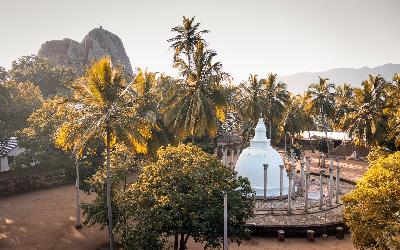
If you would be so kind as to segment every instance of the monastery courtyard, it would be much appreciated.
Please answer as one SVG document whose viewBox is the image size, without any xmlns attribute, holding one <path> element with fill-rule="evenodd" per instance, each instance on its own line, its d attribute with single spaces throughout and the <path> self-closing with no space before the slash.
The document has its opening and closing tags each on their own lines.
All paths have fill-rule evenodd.
<svg viewBox="0 0 400 250">
<path fill-rule="evenodd" d="M 0 249 L 95 249 L 97 245 L 107 241 L 107 231 L 100 231 L 95 227 L 90 227 L 85 226 L 79 231 L 75 230 L 75 186 L 71 184 L 44 190 L 40 190 L 3 197 L 0 206 L 0 231 L 4 233 L 0 237 Z M 309 242 L 304 238 L 286 238 L 284 242 L 278 242 L 276 238 L 254 237 L 247 241 L 244 241 L 239 248 L 234 244 L 230 245 L 229 249 L 311 249 L 340 249 L 344 250 L 349 249 L 355 249 L 352 244 L 350 235 L 346 234 L 344 240 L 339 240 L 332 236 L 325 240 L 320 238 L 316 238 L 315 242 Z M 341 162 L 342 170 L 342 177 L 353 180 L 358 179 L 366 170 L 368 166 L 367 162 L 346 160 Z M 191 242 L 188 249 L 203 249 L 202 245 Z M 82 193 L 81 197 L 83 201 L 89 201 L 92 197 Z M 311 156 L 317 156 L 308 152 L 305 154 Z M 316 164 L 317 159 L 313 158 L 313 163 Z"/>
</svg>

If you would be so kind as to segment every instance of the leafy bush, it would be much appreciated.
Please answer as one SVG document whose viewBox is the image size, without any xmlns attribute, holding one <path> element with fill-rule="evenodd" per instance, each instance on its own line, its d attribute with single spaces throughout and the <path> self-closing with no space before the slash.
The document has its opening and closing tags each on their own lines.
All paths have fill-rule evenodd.
<svg viewBox="0 0 400 250">
<path fill-rule="evenodd" d="M 371 162 L 372 162 L 381 158 L 386 157 L 390 154 L 390 150 L 388 148 L 380 146 L 375 146 L 374 148 L 373 146 L 367 157 L 368 161 Z"/>
<path fill-rule="evenodd" d="M 357 183 L 357 187 L 351 192 L 343 197 L 345 207 L 344 216 L 345 222 L 350 228 L 354 245 L 358 248 L 363 249 L 371 247 L 378 249 L 400 249 L 400 151 L 390 155 L 371 162 L 371 166 L 363 177 Z"/>
<path fill-rule="evenodd" d="M 195 242 L 205 242 L 205 247 L 220 247 L 223 236 L 223 191 L 227 191 L 228 199 L 228 235 L 230 239 L 239 243 L 248 233 L 244 223 L 253 215 L 254 199 L 248 179 L 236 178 L 236 173 L 232 170 L 223 166 L 217 158 L 202 151 L 199 147 L 182 144 L 176 147 L 169 146 L 158 149 L 158 160 L 154 163 L 145 166 L 137 182 L 131 185 L 123 201 L 120 205 L 127 222 L 122 232 L 122 243 L 126 249 L 146 248 L 147 244 L 158 243 L 152 249 L 156 249 L 164 245 L 166 237 L 175 237 L 174 249 L 185 249 L 188 238 L 192 237 Z"/>
</svg>

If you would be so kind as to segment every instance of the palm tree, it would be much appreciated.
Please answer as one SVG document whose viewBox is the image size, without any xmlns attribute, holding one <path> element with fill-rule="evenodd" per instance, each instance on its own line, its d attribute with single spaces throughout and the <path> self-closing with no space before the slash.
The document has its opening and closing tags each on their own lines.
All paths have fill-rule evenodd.
<svg viewBox="0 0 400 250">
<path fill-rule="evenodd" d="M 299 95 L 295 95 L 290 94 L 285 107 L 285 111 L 283 117 L 281 121 L 279 132 L 279 137 L 283 135 L 281 134 L 289 132 L 291 139 L 293 145 L 293 136 L 298 135 L 304 131 L 308 131 L 313 130 L 315 126 L 314 122 L 310 113 L 306 111 L 306 104 L 307 102 L 305 96 Z M 313 149 L 311 142 L 310 132 L 309 134 L 310 144 L 311 149 Z"/>
<path fill-rule="evenodd" d="M 335 121 L 333 125 L 334 127 L 338 129 L 343 130 L 344 123 L 346 120 L 349 114 L 354 111 L 355 107 L 352 104 L 351 100 L 354 100 L 355 96 L 354 95 L 354 89 L 348 84 L 344 83 L 343 85 L 339 85 L 336 87 L 335 102 L 335 108 L 334 117 Z"/>
<path fill-rule="evenodd" d="M 220 85 L 221 82 L 229 78 L 228 74 L 222 72 L 222 64 L 219 62 L 213 62 L 213 58 L 218 54 L 206 48 L 204 42 L 198 41 L 193 54 L 193 63 L 194 67 L 191 71 L 189 66 L 184 60 L 180 59 L 175 63 L 180 72 L 189 72 L 187 80 L 179 83 L 169 90 L 165 110 L 165 118 L 167 126 L 171 128 L 172 132 L 177 135 L 179 140 L 185 139 L 190 136 L 194 144 L 194 137 L 200 137 L 206 135 L 215 136 L 218 129 L 218 121 L 223 121 L 225 118 L 225 108 L 227 104 L 225 96 Z"/>
<path fill-rule="evenodd" d="M 186 58 L 187 70 L 182 72 L 188 79 L 190 71 L 193 67 L 192 60 L 193 51 L 195 48 L 198 42 L 204 42 L 200 35 L 210 32 L 208 30 L 204 30 L 198 31 L 200 23 L 194 23 L 194 17 L 188 18 L 184 16 L 183 19 L 182 26 L 177 26 L 172 28 L 170 32 L 177 32 L 178 34 L 174 37 L 166 41 L 173 44 L 169 47 L 175 50 L 174 57 L 174 61 L 180 60 L 181 53 L 185 54 Z"/>
<path fill-rule="evenodd" d="M 272 130 L 273 118 L 276 117 L 280 121 L 281 115 L 284 111 L 285 105 L 288 101 L 289 97 L 289 93 L 287 90 L 287 85 L 282 82 L 277 82 L 277 74 L 270 73 L 267 78 L 262 80 L 263 88 L 265 92 L 266 104 L 268 108 L 269 124 L 269 137 L 272 141 Z"/>
<path fill-rule="evenodd" d="M 365 141 L 366 145 L 378 145 L 383 141 L 386 136 L 387 130 L 387 124 L 388 118 L 385 110 L 388 108 L 387 96 L 387 92 L 390 85 L 380 75 L 376 76 L 370 75 L 368 80 L 362 83 L 362 88 L 357 88 L 353 91 L 355 96 L 353 104 L 353 112 L 350 113 L 344 124 L 344 128 L 348 130 L 350 134 L 356 136 L 356 144 L 361 144 Z"/>
<path fill-rule="evenodd" d="M 329 79 L 325 78 L 319 77 L 319 82 L 311 84 L 308 88 L 307 93 L 310 102 L 309 103 L 308 110 L 314 113 L 315 115 L 320 117 L 320 121 L 322 125 L 325 134 L 328 152 L 328 156 L 330 153 L 330 149 L 328 137 L 327 133 L 328 125 L 328 119 L 332 116 L 334 109 L 335 104 L 334 103 L 334 84 L 328 82 Z"/>
<path fill-rule="evenodd" d="M 250 140 L 250 132 L 257 122 L 261 116 L 265 101 L 262 82 L 258 80 L 258 76 L 254 74 L 250 74 L 248 80 L 240 84 L 236 96 L 237 100 L 235 102 L 235 110 L 238 115 L 240 121 L 242 125 L 242 129 L 246 143 Z"/>
<path fill-rule="evenodd" d="M 138 102 L 135 101 L 137 96 L 132 86 L 132 83 L 128 84 L 124 81 L 122 68 L 112 66 L 110 57 L 106 57 L 94 63 L 87 71 L 85 76 L 80 78 L 72 85 L 73 91 L 73 97 L 69 100 L 70 106 L 75 109 L 76 119 L 67 121 L 62 124 L 57 131 L 56 136 L 56 143 L 66 149 L 75 148 L 81 151 L 87 142 L 92 138 L 101 137 L 105 138 L 106 144 L 106 165 L 107 169 L 106 176 L 106 190 L 108 223 L 110 243 L 110 249 L 113 249 L 114 245 L 111 187 L 110 162 L 110 153 L 112 145 L 117 141 L 121 141 L 135 152 L 142 153 L 147 153 L 147 141 L 151 136 L 152 122 L 145 118 L 139 116 L 138 112 Z"/>
<path fill-rule="evenodd" d="M 157 80 L 157 73 L 147 72 L 148 71 L 143 72 L 143 70 L 139 68 L 136 76 L 133 82 L 133 86 L 137 93 L 137 97 L 140 106 L 139 115 L 143 117 L 149 116 L 154 118 L 154 126 L 152 130 L 152 138 L 148 142 L 149 153 L 152 155 L 156 152 L 159 147 L 165 145 L 170 144 L 173 140 L 173 135 L 169 133 L 162 114 L 160 110 L 164 108 L 165 99 L 164 96 L 164 86 L 160 86 L 163 85 L 168 84 L 170 79 L 162 76 Z M 170 88 L 170 85 L 165 88 Z"/>
</svg>

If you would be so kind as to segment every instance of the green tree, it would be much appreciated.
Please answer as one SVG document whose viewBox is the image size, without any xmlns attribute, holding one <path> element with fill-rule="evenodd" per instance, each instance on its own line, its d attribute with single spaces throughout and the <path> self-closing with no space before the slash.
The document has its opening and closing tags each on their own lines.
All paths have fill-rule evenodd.
<svg viewBox="0 0 400 250">
<path fill-rule="evenodd" d="M 328 120 L 332 117 L 334 112 L 335 104 L 334 95 L 335 97 L 334 88 L 334 84 L 328 82 L 329 79 L 319 77 L 319 82 L 317 83 L 310 84 L 307 91 L 307 95 L 309 100 L 309 104 L 307 108 L 308 111 L 312 112 L 315 116 L 319 117 L 319 121 L 325 134 L 328 151 L 328 156 L 330 153 L 330 149 L 328 137 L 327 133 L 328 129 Z"/>
<path fill-rule="evenodd" d="M 223 121 L 225 117 L 226 99 L 224 95 L 220 84 L 229 77 L 222 70 L 222 64 L 219 62 L 213 62 L 216 53 L 206 48 L 203 42 L 198 41 L 193 52 L 193 61 L 194 69 L 190 71 L 190 66 L 185 61 L 178 58 L 175 62 L 175 67 L 183 74 L 189 71 L 188 79 L 176 85 L 169 91 L 168 99 L 166 103 L 165 118 L 167 126 L 171 128 L 171 132 L 175 134 L 181 140 L 191 136 L 193 142 L 196 137 L 201 137 L 207 135 L 214 137 L 217 133 L 219 121 Z"/>
<path fill-rule="evenodd" d="M 14 81 L 7 81 L 4 83 L 0 84 L 0 140 L 3 140 L 12 136 L 15 136 L 17 131 L 22 129 L 27 126 L 27 120 L 31 113 L 41 106 L 43 100 L 39 88 L 29 82 L 23 83 L 18 83 Z"/>
<path fill-rule="evenodd" d="M 263 89 L 265 92 L 265 102 L 267 113 L 265 116 L 268 116 L 269 126 L 269 137 L 272 142 L 272 132 L 277 130 L 272 128 L 277 126 L 280 122 L 275 122 L 277 124 L 275 125 L 273 121 L 278 121 L 282 120 L 282 115 L 284 112 L 286 104 L 289 98 L 289 93 L 287 90 L 287 85 L 282 82 L 277 82 L 277 74 L 270 73 L 266 79 L 262 79 Z"/>
<path fill-rule="evenodd" d="M 254 205 L 254 194 L 247 179 L 236 177 L 236 173 L 232 170 L 224 167 L 217 158 L 206 153 L 196 146 L 181 144 L 177 147 L 169 146 L 159 149 L 157 161 L 144 167 L 138 181 L 131 185 L 123 202 L 123 209 L 128 215 L 127 233 L 122 241 L 126 248 L 153 249 L 161 248 L 164 242 L 163 237 L 174 237 L 174 249 L 186 249 L 186 244 L 190 236 L 197 242 L 205 242 L 207 247 L 220 247 L 223 237 L 223 191 L 227 191 L 228 199 L 228 235 L 230 239 L 239 243 L 247 233 L 245 226 L 246 220 L 252 216 Z"/>
<path fill-rule="evenodd" d="M 248 80 L 240 84 L 236 95 L 235 108 L 241 128 L 245 143 L 249 143 L 250 137 L 254 131 L 252 130 L 255 126 L 262 113 L 265 101 L 262 81 L 259 81 L 257 75 L 250 74 Z"/>
<path fill-rule="evenodd" d="M 169 47 L 175 50 L 174 57 L 174 61 L 184 60 L 180 57 L 182 53 L 186 59 L 186 63 L 187 67 L 186 71 L 181 72 L 186 78 L 190 78 L 190 73 L 194 68 L 192 57 L 193 59 L 193 52 L 198 42 L 204 42 L 201 35 L 210 32 L 207 30 L 199 30 L 200 23 L 194 23 L 194 17 L 188 18 L 184 16 L 183 21 L 181 26 L 172 27 L 171 32 L 175 32 L 178 34 L 173 38 L 166 40 L 172 45 Z"/>
<path fill-rule="evenodd" d="M 67 91 L 65 84 L 72 82 L 76 78 L 77 74 L 73 69 L 57 65 L 53 65 L 51 62 L 46 59 L 40 58 L 34 55 L 29 56 L 24 56 L 18 59 L 12 63 L 12 68 L 9 72 L 11 79 L 17 82 L 24 82 L 29 81 L 33 83 L 39 87 L 44 97 L 48 97 L 61 92 L 64 93 Z"/>
<path fill-rule="evenodd" d="M 354 90 L 349 84 L 343 83 L 345 84 L 336 86 L 335 103 L 335 110 L 334 117 L 335 123 L 334 121 L 333 126 L 337 129 L 343 130 L 344 129 L 344 125 L 349 116 L 349 114 L 353 112 L 356 108 L 353 104 L 352 99 L 353 101 L 355 97 Z"/>
<path fill-rule="evenodd" d="M 374 146 L 382 145 L 388 137 L 387 135 L 388 131 L 387 125 L 388 123 L 388 118 L 387 114 L 388 110 L 387 93 L 389 85 L 381 76 L 374 76 L 370 75 L 368 80 L 362 83 L 362 88 L 357 88 L 353 91 L 355 96 L 353 105 L 354 111 L 349 113 L 344 125 L 344 128 L 348 130 L 350 134 L 355 136 L 357 144 L 364 144 L 364 140 L 367 145 L 376 145 Z"/>
<path fill-rule="evenodd" d="M 393 82 L 394 83 L 389 86 L 389 90 L 387 92 L 388 99 L 387 100 L 387 106 L 388 104 L 387 113 L 389 118 L 388 122 L 389 136 L 390 139 L 394 140 L 395 145 L 398 147 L 400 146 L 400 73 L 393 75 Z"/>
<path fill-rule="evenodd" d="M 311 114 L 305 110 L 307 105 L 306 98 L 300 95 L 290 95 L 285 105 L 284 115 L 281 121 L 279 132 L 279 137 L 281 137 L 283 133 L 289 133 L 291 138 L 291 144 L 293 144 L 293 140 L 296 135 L 300 135 L 304 131 L 309 131 L 315 128 L 314 121 Z M 311 137 L 310 139 L 310 144 L 311 148 L 313 148 L 311 144 Z"/>
<path fill-rule="evenodd" d="M 113 218 L 111 199 L 111 186 L 110 153 L 115 142 L 120 142 L 125 144 L 130 147 L 132 151 L 143 153 L 147 153 L 147 139 L 151 138 L 151 130 L 153 126 L 152 122 L 147 118 L 138 116 L 138 104 L 135 100 L 137 95 L 133 88 L 132 83 L 128 84 L 124 80 L 122 67 L 112 67 L 111 60 L 108 56 L 94 63 L 87 72 L 85 76 L 79 79 L 72 85 L 73 91 L 73 97 L 70 101 L 70 105 L 75 108 L 76 120 L 64 122 L 58 129 L 55 142 L 66 150 L 76 149 L 81 150 L 90 139 L 100 135 L 106 140 L 106 193 L 109 235 L 110 237 L 110 248 L 113 249 L 114 245 Z"/>
<path fill-rule="evenodd" d="M 137 74 L 133 81 L 133 86 L 137 93 L 137 99 L 139 103 L 140 108 L 138 111 L 140 116 L 144 117 L 149 116 L 154 117 L 155 121 L 154 120 L 155 125 L 152 131 L 152 138 L 148 142 L 148 151 L 151 156 L 155 155 L 157 149 L 161 146 L 174 142 L 173 135 L 169 132 L 164 120 L 164 116 L 160 111 L 164 109 L 165 101 L 165 92 L 163 88 L 165 86 L 159 86 L 164 84 L 168 84 L 168 80 L 162 78 L 165 76 L 161 76 L 159 80 L 156 73 L 149 72 L 138 69 Z"/>
<path fill-rule="evenodd" d="M 7 81 L 9 79 L 9 75 L 5 68 L 1 66 L 0 67 L 0 83 Z"/>
<path fill-rule="evenodd" d="M 353 242 L 356 247 L 360 249 L 367 249 L 371 248 L 380 249 L 400 249 L 400 175 L 400 151 L 390 155 L 371 162 L 368 170 L 364 176 L 358 181 L 355 189 L 343 197 L 344 205 L 345 203 L 344 217 L 346 225 L 350 228 Z"/>
<path fill-rule="evenodd" d="M 42 106 L 34 111 L 27 120 L 27 123 L 18 135 L 20 146 L 26 149 L 23 153 L 19 154 L 16 158 L 14 166 L 15 168 L 28 167 L 32 165 L 42 167 L 46 167 L 50 166 L 54 168 L 66 169 L 73 165 L 73 161 L 71 161 L 71 154 L 68 153 L 56 148 L 53 136 L 56 131 L 58 126 L 62 124 L 70 114 L 65 110 L 64 99 L 59 97 L 52 97 L 43 102 Z"/>
</svg>

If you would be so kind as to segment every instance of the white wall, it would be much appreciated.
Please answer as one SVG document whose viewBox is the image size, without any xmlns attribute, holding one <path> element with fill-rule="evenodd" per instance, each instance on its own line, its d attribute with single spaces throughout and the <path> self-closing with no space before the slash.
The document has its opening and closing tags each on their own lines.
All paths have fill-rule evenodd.
<svg viewBox="0 0 400 250">
<path fill-rule="evenodd" d="M 23 148 L 19 148 L 17 145 L 16 147 L 9 151 L 6 157 L 0 159 L 0 172 L 11 170 L 10 169 L 8 162 L 8 156 L 15 156 L 25 151 L 25 149 Z"/>
</svg>

